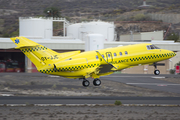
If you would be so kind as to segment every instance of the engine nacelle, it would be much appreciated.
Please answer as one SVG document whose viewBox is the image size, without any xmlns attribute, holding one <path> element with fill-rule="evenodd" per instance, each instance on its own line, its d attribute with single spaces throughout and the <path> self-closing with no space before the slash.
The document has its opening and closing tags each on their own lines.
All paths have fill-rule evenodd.
<svg viewBox="0 0 180 120">
<path fill-rule="evenodd" d="M 64 61 L 54 64 L 54 70 L 63 71 L 74 71 L 83 69 L 87 67 L 88 66 L 88 62 L 86 58 L 80 58 L 78 59 L 69 59 L 65 61 Z"/>
</svg>

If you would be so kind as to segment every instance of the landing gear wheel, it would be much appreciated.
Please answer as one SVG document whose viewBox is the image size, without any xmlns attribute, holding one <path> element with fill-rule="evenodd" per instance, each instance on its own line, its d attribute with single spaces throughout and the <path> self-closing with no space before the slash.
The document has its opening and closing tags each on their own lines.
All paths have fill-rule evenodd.
<svg viewBox="0 0 180 120">
<path fill-rule="evenodd" d="M 96 86 L 100 86 L 101 85 L 101 81 L 98 79 L 94 79 L 93 83 L 95 87 Z"/>
<path fill-rule="evenodd" d="M 82 83 L 82 84 L 84 87 L 88 87 L 90 84 L 91 83 L 87 80 L 84 80 Z"/>
<path fill-rule="evenodd" d="M 159 70 L 155 70 L 154 73 L 155 75 L 159 75 L 160 73 L 160 71 Z"/>
</svg>

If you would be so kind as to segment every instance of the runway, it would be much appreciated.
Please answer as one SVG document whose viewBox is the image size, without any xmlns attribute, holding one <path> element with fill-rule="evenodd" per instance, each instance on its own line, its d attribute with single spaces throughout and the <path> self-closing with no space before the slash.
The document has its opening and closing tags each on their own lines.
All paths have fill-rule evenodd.
<svg viewBox="0 0 180 120">
<path fill-rule="evenodd" d="M 180 97 L 130 97 L 132 96 L 127 97 L 107 96 L 78 96 L 74 97 L 50 96 L 41 96 L 37 97 L 33 96 L 0 96 L 0 103 L 1 105 L 6 104 L 53 104 L 114 104 L 115 100 L 119 100 L 124 104 L 161 104 L 176 105 L 180 105 Z M 102 84 L 103 84 L 103 80 L 113 81 L 123 83 L 129 85 L 145 88 L 151 89 L 153 90 L 166 92 L 180 94 L 180 84 L 168 82 L 163 80 L 159 80 L 158 78 L 176 78 L 180 80 L 180 75 L 158 75 L 158 76 L 147 74 L 112 74 L 112 75 L 101 77 Z M 5 75 L 22 76 L 26 77 L 31 76 L 40 76 L 38 77 L 49 76 L 44 74 L 38 73 L 31 73 L 33 74 L 27 73 L 0 73 L 0 75 Z"/>
<path fill-rule="evenodd" d="M 122 103 L 123 104 L 156 104 L 163 105 L 161 104 L 172 105 L 180 105 L 180 97 L 59 97 L 49 96 L 43 97 L 45 96 L 35 97 L 28 96 L 26 97 L 16 97 L 18 96 L 2 97 L 1 95 L 0 99 L 0 103 L 1 105 L 6 104 L 64 104 L 62 105 L 69 104 L 114 104 L 116 100 L 120 100 Z"/>
<path fill-rule="evenodd" d="M 150 89 L 160 91 L 168 92 L 172 93 L 176 93 L 180 94 L 180 84 L 168 82 L 167 81 L 159 80 L 157 79 L 170 78 L 176 78 L 180 80 L 180 75 L 173 75 L 169 74 L 161 75 L 156 76 L 158 75 L 146 74 L 113 74 L 111 75 L 102 77 L 103 79 L 112 81 L 124 83 L 124 84 L 136 86 Z"/>
</svg>

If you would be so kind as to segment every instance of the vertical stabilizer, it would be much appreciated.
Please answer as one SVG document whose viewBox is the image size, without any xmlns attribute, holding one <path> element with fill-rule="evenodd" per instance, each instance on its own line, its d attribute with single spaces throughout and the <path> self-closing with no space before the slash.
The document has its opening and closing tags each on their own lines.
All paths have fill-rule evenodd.
<svg viewBox="0 0 180 120">
<path fill-rule="evenodd" d="M 20 49 L 35 65 L 37 68 L 38 69 L 49 63 L 53 63 L 54 61 L 58 60 L 58 55 L 60 54 L 46 47 L 39 44 L 28 39 L 24 37 L 15 37 L 10 39 L 17 45 L 16 49 Z"/>
</svg>

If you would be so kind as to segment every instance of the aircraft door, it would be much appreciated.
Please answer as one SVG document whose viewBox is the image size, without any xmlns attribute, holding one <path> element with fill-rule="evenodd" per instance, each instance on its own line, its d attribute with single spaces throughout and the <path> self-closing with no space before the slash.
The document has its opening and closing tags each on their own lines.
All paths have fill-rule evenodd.
<svg viewBox="0 0 180 120">
<path fill-rule="evenodd" d="M 108 63 L 111 63 L 113 61 L 113 57 L 111 52 L 106 52 L 106 59 Z"/>
</svg>

